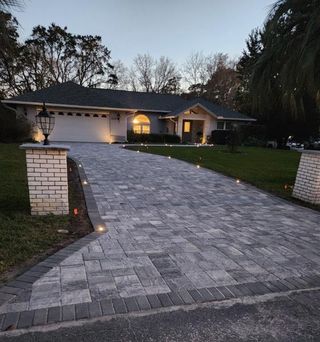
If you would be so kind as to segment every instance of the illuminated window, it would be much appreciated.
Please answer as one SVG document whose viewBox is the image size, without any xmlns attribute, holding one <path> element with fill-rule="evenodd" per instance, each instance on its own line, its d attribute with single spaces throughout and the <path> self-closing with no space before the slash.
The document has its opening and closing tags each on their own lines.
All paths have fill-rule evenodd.
<svg viewBox="0 0 320 342">
<path fill-rule="evenodd" d="M 134 133 L 139 134 L 149 134 L 150 132 L 150 121 L 148 117 L 140 114 L 140 115 L 135 116 L 133 122 L 133 129 Z"/>
<path fill-rule="evenodd" d="M 191 129 L 191 122 L 189 121 L 184 121 L 184 130 L 183 128 L 184 133 L 189 133 Z"/>
</svg>

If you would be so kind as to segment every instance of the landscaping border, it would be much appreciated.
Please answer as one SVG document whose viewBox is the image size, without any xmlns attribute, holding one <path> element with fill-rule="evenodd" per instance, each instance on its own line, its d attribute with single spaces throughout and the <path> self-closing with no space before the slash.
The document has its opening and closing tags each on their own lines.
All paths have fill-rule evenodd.
<svg viewBox="0 0 320 342">
<path fill-rule="evenodd" d="M 79 161 L 74 158 L 69 156 L 69 158 L 75 162 L 77 166 L 79 176 L 83 191 L 89 219 L 95 231 L 90 233 L 60 250 L 42 261 L 31 267 L 21 275 L 10 281 L 0 288 L 0 316 L 1 314 L 1 308 L 6 305 L 11 303 L 21 298 L 27 300 L 31 295 L 32 284 L 53 268 L 57 266 L 65 259 L 91 242 L 97 239 L 101 234 L 106 232 L 107 230 L 103 221 L 100 215 L 89 183 L 88 182 L 84 188 L 83 182 L 87 180 L 85 172 Z M 96 228 L 103 228 L 103 232 Z M 0 319 L 0 332 L 1 330 L 1 317 Z"/>
</svg>

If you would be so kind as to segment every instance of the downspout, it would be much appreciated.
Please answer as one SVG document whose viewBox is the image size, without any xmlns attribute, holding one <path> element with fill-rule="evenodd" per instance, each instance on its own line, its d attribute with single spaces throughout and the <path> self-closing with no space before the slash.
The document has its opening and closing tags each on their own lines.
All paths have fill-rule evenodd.
<svg viewBox="0 0 320 342">
<path fill-rule="evenodd" d="M 177 134 L 176 125 L 177 123 L 174 119 L 170 118 L 169 119 L 170 121 L 174 123 L 174 134 Z"/>
</svg>

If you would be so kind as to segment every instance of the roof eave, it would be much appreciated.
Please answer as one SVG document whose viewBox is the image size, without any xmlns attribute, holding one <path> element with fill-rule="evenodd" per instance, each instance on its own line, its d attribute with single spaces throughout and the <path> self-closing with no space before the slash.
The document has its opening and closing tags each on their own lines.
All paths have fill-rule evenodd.
<svg viewBox="0 0 320 342">
<path fill-rule="evenodd" d="M 49 106 L 68 108 L 90 109 L 111 110 L 117 111 L 144 112 L 168 113 L 170 113 L 171 112 L 166 110 L 144 109 L 129 108 L 115 107 L 105 107 L 93 106 L 75 105 L 71 105 L 46 102 L 46 105 Z M 11 100 L 7 99 L 9 100 L 2 100 L 1 102 L 8 104 L 27 105 L 31 105 L 36 106 L 41 105 L 44 103 L 42 102 L 20 101 L 15 100 Z"/>
</svg>

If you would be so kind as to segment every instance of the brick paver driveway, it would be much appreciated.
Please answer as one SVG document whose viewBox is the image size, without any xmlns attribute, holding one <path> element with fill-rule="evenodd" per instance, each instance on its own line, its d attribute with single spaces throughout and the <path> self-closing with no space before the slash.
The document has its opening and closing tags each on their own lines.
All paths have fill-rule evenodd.
<svg viewBox="0 0 320 342">
<path fill-rule="evenodd" d="M 75 252 L 34 283 L 27 295 L 18 297 L 14 304 L 7 305 L 4 311 L 30 310 L 111 299 L 115 311 L 134 309 L 138 302 L 140 308 L 156 307 L 158 299 L 163 306 L 200 300 L 221 299 L 227 297 L 280 291 L 308 286 L 320 271 L 320 213 L 285 202 L 244 184 L 238 184 L 232 179 L 204 169 L 199 169 L 184 162 L 164 157 L 124 150 L 120 147 L 97 144 L 73 144 L 71 154 L 81 161 L 86 173 L 101 215 L 109 231 Z M 117 298 L 129 298 L 121 302 Z"/>
</svg>

